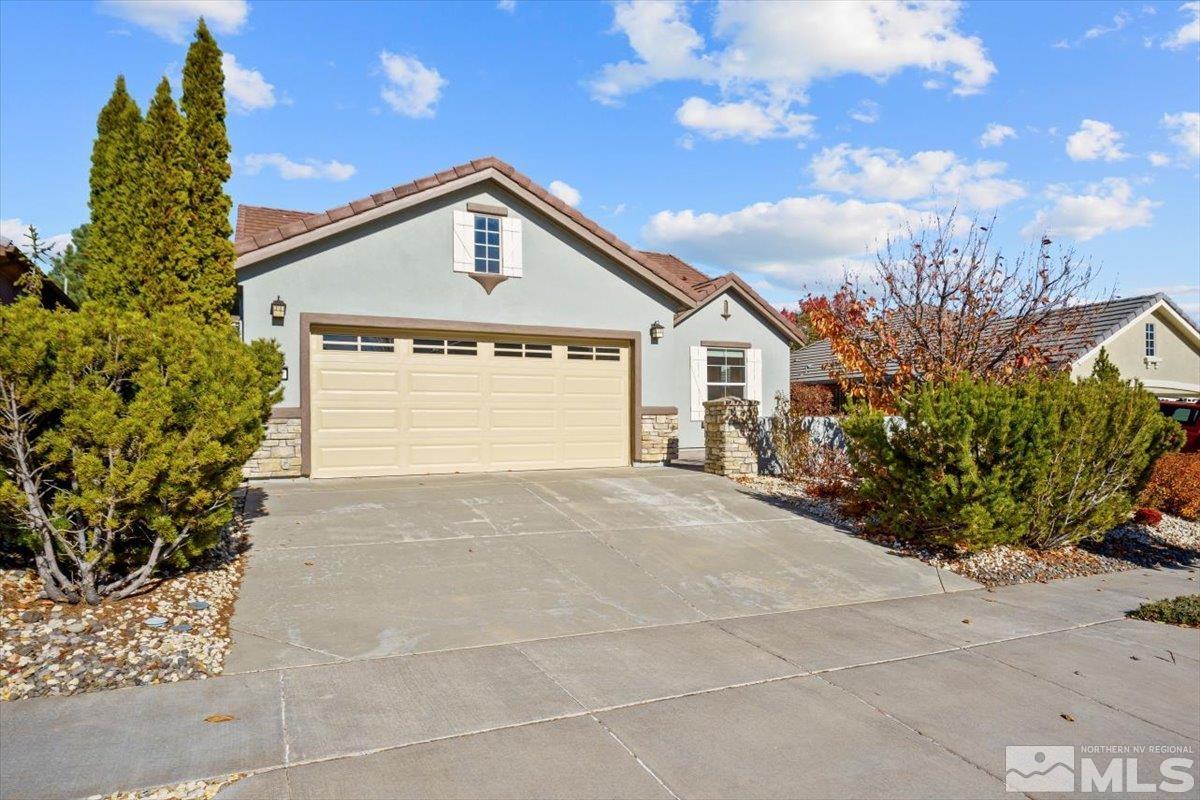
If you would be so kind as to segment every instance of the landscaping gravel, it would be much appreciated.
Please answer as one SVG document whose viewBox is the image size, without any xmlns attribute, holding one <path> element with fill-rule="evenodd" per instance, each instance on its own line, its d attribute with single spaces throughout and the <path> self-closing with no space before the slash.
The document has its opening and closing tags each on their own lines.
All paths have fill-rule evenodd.
<svg viewBox="0 0 1200 800">
<path fill-rule="evenodd" d="M 770 476 L 754 476 L 735 479 L 751 494 L 781 507 L 828 521 L 855 535 L 989 586 L 997 586 L 1108 573 L 1136 568 L 1197 563 L 1200 559 L 1200 524 L 1165 514 L 1157 527 L 1131 521 L 1114 527 L 1102 539 L 1046 551 L 1003 545 L 968 555 L 955 555 L 922 548 L 893 537 L 866 533 L 859 522 L 843 513 L 835 500 L 811 496 L 804 485 Z"/>
<path fill-rule="evenodd" d="M 207 555 L 203 562 L 184 572 L 165 576 L 140 595 L 96 606 L 60 604 L 38 599 L 41 585 L 36 573 L 26 570 L 0 570 L 0 701 L 210 677 L 220 673 L 230 645 L 228 623 L 243 573 L 246 541 L 239 502 L 235 524 L 223 535 L 221 544 Z"/>
</svg>

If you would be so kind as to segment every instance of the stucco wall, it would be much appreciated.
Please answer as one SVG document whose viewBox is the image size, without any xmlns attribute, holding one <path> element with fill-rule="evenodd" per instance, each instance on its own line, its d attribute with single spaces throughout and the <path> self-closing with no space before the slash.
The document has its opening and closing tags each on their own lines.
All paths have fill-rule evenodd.
<svg viewBox="0 0 1200 800">
<path fill-rule="evenodd" d="M 639 278 L 496 185 L 484 183 L 240 269 L 244 338 L 273 338 L 281 344 L 289 374 L 281 406 L 300 405 L 299 318 L 302 312 L 368 315 L 568 327 L 630 330 L 642 332 L 642 405 L 680 407 L 680 447 L 702 446 L 700 423 L 692 423 L 689 415 L 688 345 L 704 339 L 743 340 L 763 348 L 764 399 L 787 386 L 787 344 L 739 303 L 730 302 L 735 315 L 728 322 L 719 318 L 719 301 L 685 321 L 678 330 L 672 327 L 676 301 Z M 489 295 L 470 277 L 452 272 L 452 212 L 470 201 L 504 206 L 523 221 L 524 277 L 506 280 Z M 286 319 L 281 327 L 272 324 L 268 308 L 277 295 L 287 303 Z M 667 335 L 657 344 L 650 343 L 649 326 L 657 320 L 667 326 Z"/>
<path fill-rule="evenodd" d="M 1185 331 L 1161 308 L 1132 325 L 1126 330 L 1104 344 L 1109 357 L 1119 369 L 1123 378 L 1141 380 L 1150 391 L 1163 396 L 1194 396 L 1200 392 L 1200 346 L 1189 342 Z M 1145 322 L 1154 321 L 1156 328 L 1156 352 L 1159 358 L 1157 366 L 1149 366 L 1144 360 Z M 1074 365 L 1073 376 L 1090 376 L 1095 360 L 1094 354 Z"/>
<path fill-rule="evenodd" d="M 674 346 L 673 365 L 674 383 L 682 394 L 676 404 L 679 408 L 680 448 L 704 447 L 704 434 L 701 421 L 693 421 L 691 412 L 689 355 L 691 346 L 699 346 L 704 341 L 747 342 L 754 348 L 761 349 L 763 366 L 761 414 L 769 415 L 773 412 L 776 394 L 789 392 L 789 342 L 736 295 L 726 292 L 686 319 L 669 334 Z M 729 300 L 729 319 L 722 318 L 725 298 Z"/>
</svg>

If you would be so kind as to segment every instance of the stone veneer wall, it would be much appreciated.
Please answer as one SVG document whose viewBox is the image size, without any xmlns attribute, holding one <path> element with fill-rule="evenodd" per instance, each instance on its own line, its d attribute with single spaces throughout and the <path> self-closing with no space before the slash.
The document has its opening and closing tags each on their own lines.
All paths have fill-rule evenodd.
<svg viewBox="0 0 1200 800">
<path fill-rule="evenodd" d="M 640 414 L 641 431 L 639 461 L 645 462 L 666 463 L 678 458 L 679 453 L 678 434 L 679 427 L 678 410 L 673 407 L 643 407 Z"/>
<path fill-rule="evenodd" d="M 301 473 L 301 419 L 296 418 L 272 418 L 264 426 L 265 431 L 263 440 L 258 449 L 243 467 L 243 476 L 249 478 L 299 477 Z"/>
<path fill-rule="evenodd" d="M 758 456 L 755 446 L 759 405 L 758 401 L 726 397 L 726 398 L 704 402 L 705 461 L 704 470 L 721 476 L 758 474 Z"/>
</svg>

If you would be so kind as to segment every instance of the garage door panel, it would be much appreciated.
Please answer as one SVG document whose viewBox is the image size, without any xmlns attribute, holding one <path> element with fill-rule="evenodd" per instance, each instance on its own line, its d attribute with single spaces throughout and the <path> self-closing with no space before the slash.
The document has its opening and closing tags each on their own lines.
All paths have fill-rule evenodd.
<svg viewBox="0 0 1200 800">
<path fill-rule="evenodd" d="M 362 430 L 375 430 L 398 431 L 399 427 L 396 410 L 392 408 L 319 408 L 317 415 L 317 427 L 324 432 Z"/>
<path fill-rule="evenodd" d="M 408 389 L 409 393 L 416 396 L 449 394 L 468 395 L 478 395 L 482 388 L 482 376 L 477 373 L 453 371 L 414 371 L 409 373 Z"/>
<path fill-rule="evenodd" d="M 322 351 L 320 334 L 313 335 L 311 371 L 312 473 L 315 477 L 463 472 L 628 465 L 630 454 L 631 412 L 628 346 L 602 345 L 620 353 L 620 361 L 568 358 L 568 342 L 519 343 L 505 337 L 504 356 L 496 356 L 491 339 L 463 336 L 479 343 L 475 351 L 457 354 L 436 353 L 437 339 L 421 343 L 426 352 L 414 352 L 412 339 L 430 339 L 431 335 L 387 331 L 395 340 L 395 351 Z M 586 354 L 597 347 L 591 342 L 571 346 Z M 347 336 L 372 336 L 380 332 L 343 333 Z M 553 345 L 551 358 L 543 358 L 546 343 Z"/>
</svg>

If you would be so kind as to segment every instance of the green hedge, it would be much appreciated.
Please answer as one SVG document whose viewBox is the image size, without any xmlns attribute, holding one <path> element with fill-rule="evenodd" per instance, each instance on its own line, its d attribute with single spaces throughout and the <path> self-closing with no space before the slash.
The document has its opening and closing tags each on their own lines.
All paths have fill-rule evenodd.
<svg viewBox="0 0 1200 800">
<path fill-rule="evenodd" d="M 1097 536 L 1128 517 L 1133 499 L 1147 479 L 1151 465 L 1161 453 L 1179 447 L 1179 428 L 1160 413 L 1153 395 L 1112 377 L 1095 377 L 1076 382 L 1065 376 L 1046 379 L 1031 378 L 1005 387 L 964 376 L 950 383 L 918 386 L 900 398 L 900 421 L 889 421 L 879 412 L 859 407 L 844 422 L 852 463 L 862 478 L 861 496 L 872 513 L 871 522 L 898 536 L 931 545 L 976 550 L 1003 543 L 1048 548 Z"/>
</svg>

